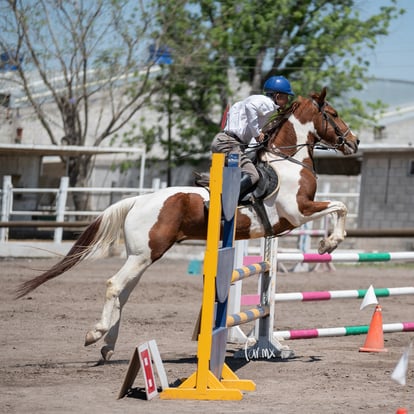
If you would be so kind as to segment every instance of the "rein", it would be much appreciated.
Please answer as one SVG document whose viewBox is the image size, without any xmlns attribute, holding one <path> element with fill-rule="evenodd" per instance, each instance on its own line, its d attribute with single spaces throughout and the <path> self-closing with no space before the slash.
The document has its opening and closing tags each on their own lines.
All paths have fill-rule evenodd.
<svg viewBox="0 0 414 414">
<path fill-rule="evenodd" d="M 308 149 L 315 146 L 315 144 L 299 144 L 301 145 L 286 146 L 272 149 L 268 147 L 265 148 L 264 151 L 280 157 L 282 158 L 279 159 L 268 161 L 270 163 L 282 161 L 286 160 L 298 164 L 312 172 L 315 177 L 317 176 L 316 172 L 314 168 L 314 161 L 313 157 L 312 152 L 308 151 L 308 154 L 312 162 L 311 166 L 300 161 L 293 157 L 304 147 L 308 147 Z M 286 149 L 297 148 L 293 155 L 289 155 L 284 153 L 279 149 Z"/>
<path fill-rule="evenodd" d="M 321 149 L 325 149 L 327 150 L 331 149 L 336 151 L 340 147 L 346 143 L 346 138 L 350 131 L 350 127 L 343 133 L 329 114 L 325 110 L 326 102 L 320 105 L 312 99 L 312 102 L 318 109 L 326 126 L 325 129 L 325 135 L 326 135 L 328 124 L 332 127 L 337 137 L 337 142 L 333 145 L 328 144 L 325 142 L 320 142 L 324 139 L 317 136 L 318 142 L 278 147 L 267 145 L 264 149 L 264 151 L 280 157 L 282 159 L 267 161 L 270 162 L 275 162 L 287 160 L 310 170 L 316 178 L 316 173 L 314 166 L 313 149 L 317 147 Z M 308 154 L 312 162 L 311 166 L 302 162 L 293 157 L 304 147 L 308 147 Z M 289 149 L 296 149 L 292 155 L 284 153 L 283 150 L 287 150 Z M 289 109 L 290 115 L 294 113 L 298 105 L 294 105 Z M 271 137 L 269 137 L 263 142 L 268 142 Z M 277 130 L 275 134 L 276 136 L 279 131 Z"/>
<path fill-rule="evenodd" d="M 272 144 L 272 148 L 269 144 L 264 147 L 264 152 L 268 152 L 274 155 L 281 157 L 281 159 L 279 159 L 268 161 L 269 163 L 282 161 L 286 160 L 297 164 L 309 170 L 316 177 L 316 172 L 314 168 L 314 162 L 313 158 L 312 151 L 309 151 L 310 148 L 315 146 L 314 144 L 310 144 L 306 143 L 306 144 L 291 145 L 287 146 L 277 147 Z M 300 161 L 293 157 L 304 147 L 308 148 L 308 153 L 310 157 L 312 162 L 311 166 Z M 282 118 L 286 120 L 291 116 L 300 105 L 295 101 L 289 109 L 284 112 Z M 281 150 L 296 149 L 292 155 L 286 154 Z M 275 136 L 280 130 L 282 126 L 282 123 L 279 123 L 276 131 L 273 132 Z M 264 142 L 266 143 L 270 140 L 270 136 L 268 135 Z"/>
</svg>

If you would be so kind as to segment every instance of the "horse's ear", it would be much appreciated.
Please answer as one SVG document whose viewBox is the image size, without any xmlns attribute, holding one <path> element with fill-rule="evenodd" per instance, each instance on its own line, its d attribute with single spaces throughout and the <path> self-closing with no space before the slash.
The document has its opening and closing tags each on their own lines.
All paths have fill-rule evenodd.
<svg viewBox="0 0 414 414">
<path fill-rule="evenodd" d="M 318 102 L 321 107 L 324 104 L 326 96 L 327 91 L 327 87 L 325 85 L 322 90 L 318 98 Z"/>
</svg>

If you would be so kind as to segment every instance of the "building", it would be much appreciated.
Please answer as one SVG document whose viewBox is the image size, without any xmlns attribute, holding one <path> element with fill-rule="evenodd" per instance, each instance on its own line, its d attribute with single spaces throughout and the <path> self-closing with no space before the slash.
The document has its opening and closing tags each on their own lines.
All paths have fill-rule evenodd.
<svg viewBox="0 0 414 414">
<path fill-rule="evenodd" d="M 360 131 L 361 144 L 359 153 L 351 158 L 325 151 L 318 151 L 315 157 L 317 170 L 319 177 L 319 193 L 329 192 L 333 193 L 352 194 L 358 193 L 360 197 L 355 197 L 345 200 L 351 213 L 348 222 L 348 228 L 401 228 L 414 227 L 414 216 L 411 212 L 414 199 L 414 149 L 413 145 L 414 113 L 414 83 L 379 79 L 369 82 L 364 90 L 357 94 L 362 101 L 375 101 L 380 100 L 388 104 L 388 108 L 379 120 L 378 124 Z M 72 151 L 64 145 L 55 147 L 52 154 L 48 148 L 49 144 L 48 139 L 38 122 L 32 117 L 29 106 L 22 106 L 12 111 L 17 98 L 4 89 L 0 95 L 1 110 L 0 115 L 0 178 L 5 175 L 13 175 L 13 185 L 24 187 L 56 186 L 56 180 L 65 173 L 64 157 Z M 159 171 L 165 168 L 165 163 L 161 160 L 138 171 L 137 170 L 124 174 L 111 168 L 123 149 L 119 148 L 113 152 L 109 146 L 95 151 L 102 154 L 98 158 L 92 176 L 90 186 L 136 186 L 144 184 L 149 187 L 152 179 L 159 177 Z M 175 170 L 173 185 L 188 185 L 192 183 L 192 165 Z M 200 162 L 200 171 L 206 171 L 209 166 L 208 157 Z M 145 114 L 148 123 L 157 119 L 146 109 Z M 97 207 L 104 208 L 110 200 L 105 200 Z M 157 154 L 153 153 L 146 156 L 156 158 Z M 35 201 L 29 199 L 30 209 Z M 412 241 L 408 240 L 405 244 L 408 248 Z"/>
</svg>

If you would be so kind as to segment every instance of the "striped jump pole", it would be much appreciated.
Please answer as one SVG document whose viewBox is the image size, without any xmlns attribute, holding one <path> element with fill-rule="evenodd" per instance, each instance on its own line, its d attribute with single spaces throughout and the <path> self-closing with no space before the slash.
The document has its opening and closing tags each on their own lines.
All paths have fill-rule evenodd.
<svg viewBox="0 0 414 414">
<path fill-rule="evenodd" d="M 384 252 L 372 253 L 370 252 L 366 253 L 349 252 L 345 253 L 322 254 L 312 253 L 278 253 L 278 260 L 282 262 L 287 261 L 307 263 L 316 263 L 339 262 L 377 262 L 400 261 L 414 261 L 414 252 Z"/>
<path fill-rule="evenodd" d="M 356 290 L 345 290 L 323 291 L 296 292 L 280 293 L 276 293 L 274 296 L 274 302 L 300 301 L 304 302 L 311 301 L 322 301 L 336 299 L 363 299 L 368 289 L 358 289 Z M 375 288 L 374 290 L 376 297 L 384 297 L 406 295 L 414 295 L 414 287 L 397 287 L 393 288 Z M 257 294 L 252 294 L 250 295 L 243 295 L 241 298 L 241 305 L 248 306 L 260 304 L 260 296 Z"/>
<path fill-rule="evenodd" d="M 325 328 L 303 329 L 297 330 L 275 331 L 273 334 L 275 339 L 293 340 L 300 339 L 307 339 L 324 337 L 345 336 L 367 334 L 369 329 L 369 325 L 360 325 L 358 326 L 349 326 L 333 328 Z M 403 322 L 397 323 L 383 324 L 383 333 L 406 332 L 410 332 L 414 331 L 414 322 Z"/>
<path fill-rule="evenodd" d="M 270 263 L 266 261 L 265 261 L 253 264 L 236 269 L 234 269 L 232 273 L 232 277 L 231 281 L 232 283 L 261 273 L 266 272 L 270 270 Z"/>
<path fill-rule="evenodd" d="M 363 299 L 368 289 L 359 289 L 357 290 L 345 290 L 300 292 L 276 293 L 274 298 L 276 302 L 291 301 L 319 301 L 335 299 L 345 299 L 350 298 Z M 414 295 L 414 287 L 396 287 L 394 288 L 375 288 L 374 290 L 376 297 L 384 297 L 404 295 Z"/>
<path fill-rule="evenodd" d="M 267 307 L 258 306 L 258 307 L 231 315 L 227 315 L 227 327 L 232 327 L 237 326 L 241 324 L 247 323 L 269 315 L 269 308 Z"/>
</svg>

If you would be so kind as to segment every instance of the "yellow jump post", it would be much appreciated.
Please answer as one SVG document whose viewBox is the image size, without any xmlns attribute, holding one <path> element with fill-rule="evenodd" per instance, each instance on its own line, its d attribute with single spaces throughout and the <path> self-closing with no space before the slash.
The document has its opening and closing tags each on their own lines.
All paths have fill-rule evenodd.
<svg viewBox="0 0 414 414">
<path fill-rule="evenodd" d="M 221 227 L 222 205 L 223 173 L 225 168 L 235 168 L 240 177 L 240 169 L 236 167 L 224 167 L 224 154 L 213 154 L 210 172 L 210 200 L 207 241 L 204 264 L 204 284 L 200 328 L 200 332 L 198 337 L 197 370 L 177 388 L 167 388 L 160 395 L 161 399 L 219 400 L 241 400 L 243 396 L 242 390 L 250 391 L 255 389 L 255 382 L 248 380 L 240 380 L 234 372 L 224 363 L 219 366 L 220 378 L 214 374 L 211 368 L 212 364 L 212 357 L 213 335 L 213 328 L 215 321 L 216 295 L 216 279 L 219 263 L 219 248 Z M 235 197 L 234 214 L 237 206 L 237 197 Z M 229 284 L 231 279 L 231 268 L 230 271 Z M 234 241 L 234 233 L 232 237 Z"/>
</svg>

